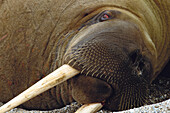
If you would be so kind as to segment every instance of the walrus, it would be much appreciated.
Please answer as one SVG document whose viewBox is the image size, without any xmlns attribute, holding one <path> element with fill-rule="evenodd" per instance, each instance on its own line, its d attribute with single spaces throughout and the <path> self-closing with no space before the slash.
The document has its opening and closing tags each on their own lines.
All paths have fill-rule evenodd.
<svg viewBox="0 0 170 113">
<path fill-rule="evenodd" d="M 159 74 L 169 60 L 170 53 L 169 50 L 169 44 L 170 40 L 169 36 L 170 16 L 170 0 L 159 0 L 95 0 L 41 0 L 37 1 L 29 0 L 20 0 L 14 1 L 0 0 L 0 93 L 0 101 L 4 103 L 16 96 L 45 76 L 64 64 L 67 64 L 80 72 L 78 75 L 62 83 L 19 106 L 20 107 L 26 109 L 48 110 L 62 107 L 74 101 L 83 104 L 98 102 L 102 102 L 105 109 L 113 111 L 123 110 L 141 106 L 148 103 L 148 86 Z"/>
</svg>

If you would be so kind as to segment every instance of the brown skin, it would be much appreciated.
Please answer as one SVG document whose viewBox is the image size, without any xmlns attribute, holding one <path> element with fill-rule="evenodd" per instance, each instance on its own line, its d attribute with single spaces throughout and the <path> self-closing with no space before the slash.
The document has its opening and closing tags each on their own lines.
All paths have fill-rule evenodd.
<svg viewBox="0 0 170 113">
<path fill-rule="evenodd" d="M 75 100 L 79 103 L 85 104 L 92 103 L 101 102 L 108 98 L 109 98 L 113 91 L 112 92 L 112 87 L 106 82 L 103 81 L 99 79 L 94 78 L 87 76 L 79 76 L 72 79 L 71 83 L 72 89 L 73 87 L 72 91 L 72 95 Z"/>
<path fill-rule="evenodd" d="M 77 101 L 81 103 L 100 102 L 100 101 L 105 102 L 105 108 L 113 111 L 127 109 L 140 106 L 147 102 L 147 88 L 149 84 L 158 74 L 169 59 L 169 52 L 167 48 L 169 48 L 169 34 L 168 36 L 169 28 L 169 6 L 168 1 L 155 1 L 154 3 L 142 0 L 136 2 L 129 0 L 121 1 L 105 0 L 105 2 L 98 0 L 81 0 L 69 1 L 71 0 L 34 1 L 18 0 L 14 2 L 8 2 L 5 0 L 0 0 L 0 65 L 0 102 L 7 102 L 40 79 L 54 70 L 63 64 L 67 63 L 82 72 L 76 77 L 46 92 L 20 106 L 27 109 L 41 109 L 45 110 L 59 108 L 74 101 Z M 103 21 L 103 13 L 107 13 L 110 17 Z M 149 42 L 144 32 L 147 32 L 153 42 Z M 101 88 L 105 90 L 102 93 Z"/>
</svg>

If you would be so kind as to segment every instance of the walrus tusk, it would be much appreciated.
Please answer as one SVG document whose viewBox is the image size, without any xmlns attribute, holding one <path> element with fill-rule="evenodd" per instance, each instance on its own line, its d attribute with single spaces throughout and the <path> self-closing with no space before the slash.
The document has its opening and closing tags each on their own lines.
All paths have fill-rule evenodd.
<svg viewBox="0 0 170 113">
<path fill-rule="evenodd" d="M 103 106 L 101 103 L 93 103 L 89 104 L 86 104 L 80 107 L 75 113 L 94 113 L 100 110 Z"/>
<path fill-rule="evenodd" d="M 70 78 L 71 78 L 79 73 L 79 71 L 73 68 L 66 64 L 65 64 L 59 68 L 42 79 L 26 90 L 17 96 L 1 107 L 0 108 L 0 113 L 2 113 L 6 112 L 23 103 L 38 95 L 55 86 L 65 81 Z"/>
</svg>

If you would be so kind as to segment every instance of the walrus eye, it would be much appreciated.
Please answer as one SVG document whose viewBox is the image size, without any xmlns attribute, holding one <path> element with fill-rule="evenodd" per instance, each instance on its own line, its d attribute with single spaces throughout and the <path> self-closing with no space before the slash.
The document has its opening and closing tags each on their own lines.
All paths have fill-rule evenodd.
<svg viewBox="0 0 170 113">
<path fill-rule="evenodd" d="M 99 22 L 101 22 L 109 20 L 114 19 L 122 13 L 120 11 L 112 10 L 106 10 L 98 14 L 93 17 L 88 21 L 87 22 L 87 23 L 80 28 L 80 29 L 86 25 L 90 25 L 95 24 Z M 86 17 L 86 14 L 85 15 Z"/>
<path fill-rule="evenodd" d="M 105 11 L 100 14 L 99 15 L 97 18 L 98 22 L 102 22 L 108 20 L 113 19 L 120 15 L 121 13 L 121 12 L 114 10 L 107 10 Z"/>
<path fill-rule="evenodd" d="M 112 19 L 115 17 L 116 12 L 115 11 L 107 10 L 101 13 L 96 16 L 95 15 L 94 21 L 97 22 L 101 22 Z"/>
<path fill-rule="evenodd" d="M 105 21 L 110 19 L 110 15 L 108 14 L 103 14 L 100 19 L 100 22 Z"/>
</svg>

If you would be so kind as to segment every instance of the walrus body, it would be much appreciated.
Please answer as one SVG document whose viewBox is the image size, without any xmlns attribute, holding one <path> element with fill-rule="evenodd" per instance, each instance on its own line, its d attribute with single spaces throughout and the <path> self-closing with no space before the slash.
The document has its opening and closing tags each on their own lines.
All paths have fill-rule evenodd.
<svg viewBox="0 0 170 113">
<path fill-rule="evenodd" d="M 14 1 L 0 0 L 0 93 L 0 101 L 4 103 L 8 101 L 63 64 L 66 63 L 83 72 L 77 77 L 73 78 L 29 101 L 20 106 L 27 109 L 43 109 L 45 110 L 59 108 L 71 102 L 76 101 L 83 103 L 97 102 L 106 101 L 106 109 L 113 110 L 122 110 L 140 106 L 147 103 L 147 90 L 148 84 L 152 82 L 160 72 L 165 65 L 169 60 L 169 44 L 170 40 L 169 36 L 170 16 L 170 4 L 169 0 L 150 0 L 89 0 L 41 0 L 37 1 L 29 0 L 20 0 Z M 98 71 L 104 69 L 103 73 Z M 80 54 L 77 50 L 81 50 Z M 132 79 L 128 76 L 133 76 Z M 121 97 L 120 95 L 127 95 Z M 136 68 L 136 63 L 138 64 Z"/>
</svg>

